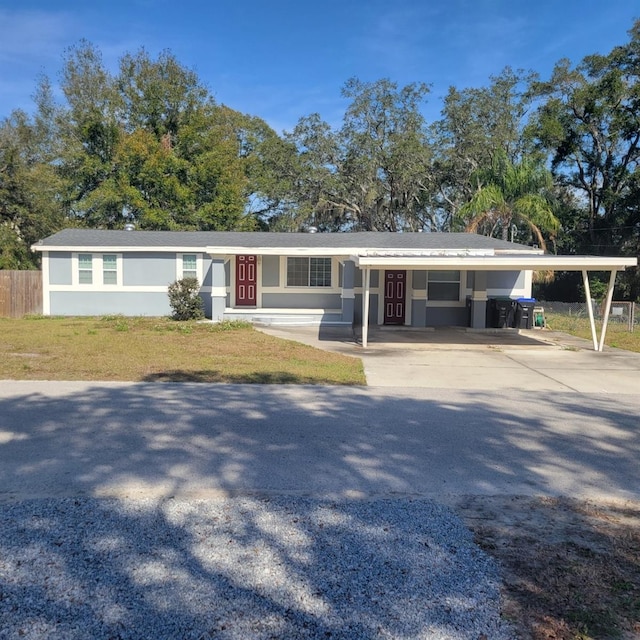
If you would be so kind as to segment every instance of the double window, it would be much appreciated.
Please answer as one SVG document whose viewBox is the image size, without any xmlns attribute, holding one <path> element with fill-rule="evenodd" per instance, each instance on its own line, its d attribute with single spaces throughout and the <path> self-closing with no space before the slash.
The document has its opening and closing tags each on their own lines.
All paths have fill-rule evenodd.
<svg viewBox="0 0 640 640">
<path fill-rule="evenodd" d="M 86 254 L 77 254 L 77 268 L 76 272 L 77 282 L 80 285 L 118 285 L 121 279 L 120 274 L 119 256 L 115 254 Z"/>
<path fill-rule="evenodd" d="M 460 271 L 456 270 L 450 270 L 448 271 L 429 271 L 427 285 L 427 299 L 431 301 L 460 301 Z"/>
<path fill-rule="evenodd" d="M 331 258 L 315 257 L 287 257 L 287 264 L 286 284 L 290 287 L 332 287 L 332 279 Z"/>
</svg>

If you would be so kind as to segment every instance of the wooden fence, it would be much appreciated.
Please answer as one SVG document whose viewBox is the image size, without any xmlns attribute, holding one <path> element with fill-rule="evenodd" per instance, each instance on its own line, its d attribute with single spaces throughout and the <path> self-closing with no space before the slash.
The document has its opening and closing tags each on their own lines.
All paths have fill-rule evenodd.
<svg viewBox="0 0 640 640">
<path fill-rule="evenodd" d="M 18 318 L 28 314 L 42 314 L 42 275 L 41 271 L 0 270 L 0 317 L 9 317 Z"/>
</svg>

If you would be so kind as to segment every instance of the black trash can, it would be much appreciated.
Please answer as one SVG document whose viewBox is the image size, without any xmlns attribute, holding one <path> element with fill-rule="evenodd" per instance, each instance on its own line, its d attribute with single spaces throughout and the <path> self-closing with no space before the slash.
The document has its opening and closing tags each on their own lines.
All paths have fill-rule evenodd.
<svg viewBox="0 0 640 640">
<path fill-rule="evenodd" d="M 490 305 L 489 303 L 490 313 L 490 327 L 495 328 L 504 328 L 513 327 L 514 323 L 514 301 L 508 297 L 497 297 L 490 299 Z"/>
<path fill-rule="evenodd" d="M 514 327 L 522 329 L 533 329 L 534 309 L 536 301 L 534 298 L 520 298 L 516 300 L 515 319 Z"/>
</svg>

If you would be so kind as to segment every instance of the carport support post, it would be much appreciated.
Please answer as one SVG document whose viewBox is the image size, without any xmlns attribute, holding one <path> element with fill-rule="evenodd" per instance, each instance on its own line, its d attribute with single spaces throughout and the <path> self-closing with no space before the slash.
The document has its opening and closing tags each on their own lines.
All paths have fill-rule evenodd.
<svg viewBox="0 0 640 640">
<path fill-rule="evenodd" d="M 370 268 L 366 267 L 364 270 L 363 279 L 364 288 L 363 299 L 362 322 L 362 344 L 363 348 L 367 348 L 368 338 L 368 331 L 370 295 Z"/>
<path fill-rule="evenodd" d="M 590 324 L 591 331 L 594 350 L 598 352 L 598 344 L 592 305 L 589 281 L 588 276 L 588 272 L 585 270 L 582 271 L 583 277 L 583 281 Z"/>
<path fill-rule="evenodd" d="M 609 316 L 610 313 L 617 271 L 613 270 L 611 271 L 604 312 L 603 323 L 601 331 L 600 342 L 598 351 L 603 351 Z"/>
</svg>

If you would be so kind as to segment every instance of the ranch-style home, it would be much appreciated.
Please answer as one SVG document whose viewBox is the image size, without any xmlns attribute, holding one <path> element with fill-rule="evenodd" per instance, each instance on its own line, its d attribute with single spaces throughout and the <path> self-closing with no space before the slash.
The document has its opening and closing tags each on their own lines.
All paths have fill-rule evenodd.
<svg viewBox="0 0 640 640">
<path fill-rule="evenodd" d="M 416 327 L 460 326 L 481 329 L 490 325 L 488 309 L 493 298 L 530 298 L 533 269 L 583 270 L 607 270 L 613 272 L 636 264 L 635 258 L 606 258 L 545 255 L 537 248 L 467 233 L 398 233 L 376 232 L 332 233 L 208 232 L 66 229 L 39 242 L 32 248 L 42 253 L 44 315 L 98 315 L 111 314 L 161 316 L 170 314 L 167 285 L 189 275 L 198 278 L 206 316 L 214 321 L 243 318 L 254 322 L 304 324 L 362 324 L 365 346 L 368 325 L 402 325 Z"/>
</svg>

